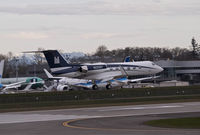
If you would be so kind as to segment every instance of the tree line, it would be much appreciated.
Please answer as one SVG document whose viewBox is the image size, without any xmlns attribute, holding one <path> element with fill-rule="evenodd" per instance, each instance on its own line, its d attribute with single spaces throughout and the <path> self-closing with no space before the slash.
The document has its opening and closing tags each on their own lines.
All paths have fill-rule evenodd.
<svg viewBox="0 0 200 135">
<path fill-rule="evenodd" d="M 83 62 L 81 63 L 90 62 L 118 62 L 123 61 L 123 59 L 127 56 L 131 56 L 131 58 L 135 61 L 139 61 L 148 60 L 152 61 L 163 60 L 182 60 L 180 61 L 187 60 L 200 60 L 200 46 L 195 39 L 196 38 L 192 38 L 190 47 L 188 48 L 184 48 L 178 47 L 172 48 L 150 47 L 131 47 L 121 48 L 110 50 L 107 49 L 106 45 L 101 45 L 97 48 L 95 53 L 91 54 L 86 54 L 85 57 L 75 58 L 73 58 L 69 60 L 73 63 L 78 63 Z M 20 60 L 11 52 L 10 52 L 6 55 L 0 54 L 0 60 L 4 59 L 5 60 L 4 77 L 8 77 L 15 76 L 16 72 L 17 71 L 22 77 L 24 74 L 28 74 L 27 71 L 30 70 L 34 71 L 35 70 L 42 70 L 43 67 L 48 68 L 48 66 L 44 57 L 43 54 L 33 54 L 33 61 L 31 62 L 27 62 L 26 54 L 22 56 L 21 55 Z M 38 48 L 39 51 L 44 50 L 43 48 Z M 61 54 L 65 51 L 60 50 Z M 69 57 L 67 56 L 63 56 L 68 59 Z"/>
<path fill-rule="evenodd" d="M 93 56 L 97 56 L 101 58 L 102 62 L 103 61 L 108 57 L 110 58 L 111 57 L 117 59 L 117 60 L 125 58 L 127 56 L 131 56 L 132 59 L 136 61 L 149 60 L 153 61 L 158 60 L 182 60 L 180 61 L 187 60 L 199 60 L 200 58 L 200 46 L 194 38 L 192 38 L 190 48 L 183 48 L 179 47 L 171 48 L 150 47 L 129 47 L 118 49 L 110 50 L 109 51 L 105 45 L 103 45 L 99 46 Z"/>
</svg>

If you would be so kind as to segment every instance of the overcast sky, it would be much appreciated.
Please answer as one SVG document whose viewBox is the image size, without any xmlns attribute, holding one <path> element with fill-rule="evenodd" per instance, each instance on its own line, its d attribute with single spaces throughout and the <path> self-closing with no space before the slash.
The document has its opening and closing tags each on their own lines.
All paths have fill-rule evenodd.
<svg viewBox="0 0 200 135">
<path fill-rule="evenodd" d="M 16 53 L 35 50 L 39 47 L 47 49 L 61 49 L 66 52 L 81 51 L 87 53 L 95 52 L 96 48 L 100 45 L 106 45 L 110 49 L 129 47 L 176 47 L 176 46 L 189 48 L 192 36 L 194 36 L 200 43 L 200 0 L 0 0 L 0 52 L 5 54 L 10 51 Z"/>
</svg>

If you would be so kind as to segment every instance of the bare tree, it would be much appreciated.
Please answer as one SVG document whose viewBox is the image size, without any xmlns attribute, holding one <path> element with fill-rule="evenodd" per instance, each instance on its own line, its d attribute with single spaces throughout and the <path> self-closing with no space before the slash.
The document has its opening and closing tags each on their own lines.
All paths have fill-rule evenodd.
<svg viewBox="0 0 200 135">
<path fill-rule="evenodd" d="M 104 56 L 107 50 L 107 47 L 104 45 L 102 45 L 98 47 L 96 51 L 95 55 L 100 57 L 102 62 L 103 60 L 104 62 Z"/>
<path fill-rule="evenodd" d="M 8 52 L 7 56 L 10 61 L 14 56 L 15 55 L 11 52 Z"/>
<path fill-rule="evenodd" d="M 35 63 L 38 63 L 36 64 L 41 65 L 43 61 L 43 54 L 41 53 L 35 53 L 34 56 Z M 38 48 L 38 51 L 43 51 L 45 49 L 42 48 Z"/>
</svg>

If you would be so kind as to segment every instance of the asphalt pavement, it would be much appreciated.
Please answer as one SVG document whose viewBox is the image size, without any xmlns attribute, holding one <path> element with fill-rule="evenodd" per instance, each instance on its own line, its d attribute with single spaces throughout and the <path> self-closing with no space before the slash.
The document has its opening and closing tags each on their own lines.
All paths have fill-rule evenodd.
<svg viewBox="0 0 200 135">
<path fill-rule="evenodd" d="M 52 110 L 36 111 L 18 112 L 0 113 L 0 134 L 5 135 L 34 135 L 38 134 L 45 135 L 64 135 L 68 134 L 73 135 L 112 135 L 144 135 L 146 134 L 151 135 L 155 135 L 159 134 L 166 135 L 172 134 L 177 135 L 200 135 L 200 129 L 173 129 L 153 127 L 147 126 L 143 124 L 145 121 L 157 119 L 197 116 L 200 117 L 200 102 L 187 102 L 185 103 L 179 103 L 159 104 L 141 105 L 119 106 L 104 107 L 88 108 L 72 109 Z"/>
</svg>

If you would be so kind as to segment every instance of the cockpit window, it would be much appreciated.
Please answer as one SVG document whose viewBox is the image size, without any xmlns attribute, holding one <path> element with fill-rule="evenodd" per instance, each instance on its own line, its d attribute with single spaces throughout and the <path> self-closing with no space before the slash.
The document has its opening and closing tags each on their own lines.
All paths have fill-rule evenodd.
<svg viewBox="0 0 200 135">
<path fill-rule="evenodd" d="M 156 64 L 152 62 L 152 65 L 155 66 Z"/>
</svg>

